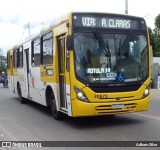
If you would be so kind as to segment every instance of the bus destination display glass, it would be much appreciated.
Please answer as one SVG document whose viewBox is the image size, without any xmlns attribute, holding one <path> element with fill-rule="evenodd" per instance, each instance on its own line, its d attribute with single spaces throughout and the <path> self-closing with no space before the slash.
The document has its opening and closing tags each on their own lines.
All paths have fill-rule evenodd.
<svg viewBox="0 0 160 150">
<path fill-rule="evenodd" d="M 145 23 L 143 19 L 132 18 L 121 16 L 118 17 L 112 16 L 97 15 L 93 15 L 79 14 L 73 14 L 73 26 L 76 27 L 83 27 L 100 28 L 117 29 L 121 29 L 136 30 L 140 30 L 145 29 Z"/>
</svg>

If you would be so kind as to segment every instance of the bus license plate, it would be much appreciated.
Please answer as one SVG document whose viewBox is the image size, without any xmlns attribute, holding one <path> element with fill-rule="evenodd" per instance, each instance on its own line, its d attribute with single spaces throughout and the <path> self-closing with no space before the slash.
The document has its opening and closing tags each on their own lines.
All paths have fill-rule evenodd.
<svg viewBox="0 0 160 150">
<path fill-rule="evenodd" d="M 112 109 L 120 109 L 124 108 L 124 104 L 112 104 Z"/>
</svg>

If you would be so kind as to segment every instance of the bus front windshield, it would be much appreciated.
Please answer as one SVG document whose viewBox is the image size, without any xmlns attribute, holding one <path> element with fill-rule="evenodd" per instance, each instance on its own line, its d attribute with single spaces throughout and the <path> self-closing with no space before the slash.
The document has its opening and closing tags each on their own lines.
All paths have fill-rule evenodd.
<svg viewBox="0 0 160 150">
<path fill-rule="evenodd" d="M 89 33 L 74 33 L 74 51 L 76 76 L 86 82 L 95 83 L 128 82 L 134 82 L 142 80 L 148 75 L 148 59 L 147 40 L 145 35 L 141 34 L 120 34 L 100 33 L 94 31 Z"/>
</svg>

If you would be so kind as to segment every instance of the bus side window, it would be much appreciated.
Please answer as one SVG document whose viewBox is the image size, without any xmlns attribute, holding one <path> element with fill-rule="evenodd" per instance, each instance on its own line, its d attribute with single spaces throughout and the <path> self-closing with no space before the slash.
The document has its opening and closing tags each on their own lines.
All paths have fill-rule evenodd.
<svg viewBox="0 0 160 150">
<path fill-rule="evenodd" d="M 20 66 L 20 55 L 19 48 L 17 48 L 16 51 L 17 57 L 16 55 L 17 60 L 16 64 L 16 68 L 19 68 Z"/>
<path fill-rule="evenodd" d="M 14 49 L 13 58 L 13 63 L 14 63 L 13 67 L 16 68 L 18 67 L 18 52 L 17 54 L 18 50 L 16 49 Z"/>
<path fill-rule="evenodd" d="M 14 68 L 22 68 L 23 66 L 23 46 L 20 47 L 14 50 L 14 62 L 13 60 L 14 64 Z"/>
<path fill-rule="evenodd" d="M 19 47 L 19 67 L 23 67 L 23 47 L 21 47 L 23 46 Z"/>
<path fill-rule="evenodd" d="M 42 37 L 42 63 L 43 65 L 52 64 L 53 62 L 53 36 L 52 32 L 50 32 L 46 34 Z"/>
<path fill-rule="evenodd" d="M 7 55 L 7 68 L 10 69 L 10 52 L 8 52 Z"/>
<path fill-rule="evenodd" d="M 40 64 L 40 44 L 41 46 L 40 42 L 40 38 L 36 38 L 38 39 L 34 39 L 32 42 L 32 54 L 31 58 L 32 62 L 32 66 L 39 66 Z"/>
</svg>

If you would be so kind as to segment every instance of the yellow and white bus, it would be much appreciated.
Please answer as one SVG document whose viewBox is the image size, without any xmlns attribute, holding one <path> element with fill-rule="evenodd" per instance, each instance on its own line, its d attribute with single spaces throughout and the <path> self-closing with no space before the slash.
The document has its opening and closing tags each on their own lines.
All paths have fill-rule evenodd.
<svg viewBox="0 0 160 150">
<path fill-rule="evenodd" d="M 149 39 L 147 27 L 144 19 L 142 18 L 125 15 L 101 13 L 70 13 L 58 19 L 54 25 L 47 30 L 29 38 L 23 42 L 10 49 L 7 53 L 8 63 L 8 82 L 10 90 L 19 95 L 19 99 L 21 103 L 24 103 L 26 99 L 36 102 L 45 106 L 50 106 L 54 119 L 60 119 L 64 113 L 65 114 L 72 117 L 91 116 L 137 112 L 148 110 L 150 99 L 150 84 L 151 80 L 150 49 Z"/>
</svg>

